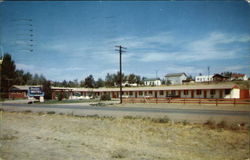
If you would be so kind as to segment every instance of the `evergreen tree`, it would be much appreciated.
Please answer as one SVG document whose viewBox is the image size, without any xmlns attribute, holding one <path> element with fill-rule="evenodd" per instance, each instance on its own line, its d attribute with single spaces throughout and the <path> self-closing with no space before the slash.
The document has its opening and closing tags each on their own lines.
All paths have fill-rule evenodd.
<svg viewBox="0 0 250 160">
<path fill-rule="evenodd" d="M 107 73 L 106 77 L 105 78 L 105 85 L 106 87 L 110 87 L 114 86 L 114 78 L 112 74 Z"/>
<path fill-rule="evenodd" d="M 100 78 L 96 81 L 96 86 L 97 88 L 104 87 L 105 82 Z"/>
<path fill-rule="evenodd" d="M 32 80 L 33 82 L 32 78 L 32 74 L 29 72 L 28 72 L 24 74 L 23 77 L 25 84 L 30 85 L 32 85 Z"/>
<path fill-rule="evenodd" d="M 45 94 L 44 97 L 46 99 L 51 99 L 52 97 L 51 82 L 46 80 L 43 82 L 43 90 Z"/>
<path fill-rule="evenodd" d="M 2 93 L 1 97 L 7 97 L 7 94 L 10 87 L 15 84 L 16 78 L 17 78 L 16 67 L 15 63 L 12 59 L 10 53 L 9 55 L 8 53 L 4 55 L 3 61 L 1 67 L 1 85 L 0 83 L 1 89 L 1 93 Z"/>
<path fill-rule="evenodd" d="M 17 76 L 15 80 L 15 84 L 18 85 L 25 85 L 26 83 L 24 77 L 24 71 L 22 70 L 16 70 L 16 76 Z"/>
<path fill-rule="evenodd" d="M 95 81 L 92 75 L 89 75 L 89 76 L 85 78 L 84 83 L 84 87 L 89 88 L 94 88 L 95 86 Z"/>
</svg>

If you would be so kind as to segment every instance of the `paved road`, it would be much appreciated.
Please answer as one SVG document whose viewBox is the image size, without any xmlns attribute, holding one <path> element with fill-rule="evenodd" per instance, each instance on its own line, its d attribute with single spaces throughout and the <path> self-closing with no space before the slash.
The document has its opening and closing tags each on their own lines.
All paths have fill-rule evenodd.
<svg viewBox="0 0 250 160">
<path fill-rule="evenodd" d="M 167 116 L 171 119 L 180 121 L 185 120 L 196 122 L 203 122 L 208 120 L 221 121 L 223 120 L 234 123 L 249 123 L 250 117 L 250 112 L 244 111 L 236 111 L 214 110 L 192 109 L 187 109 L 165 108 L 148 108 L 136 107 L 136 103 L 134 107 L 119 107 L 113 106 L 103 107 L 91 106 L 88 104 L 72 105 L 68 104 L 66 105 L 62 104 L 62 105 L 56 104 L 58 105 L 38 104 L 2 104 L 1 108 L 9 110 L 20 111 L 27 110 L 31 110 L 35 112 L 42 111 L 46 112 L 47 111 L 54 111 L 58 113 L 73 113 L 79 115 L 91 115 L 95 114 L 107 116 L 123 116 L 127 115 L 136 116 L 143 116 L 152 117 Z"/>
</svg>

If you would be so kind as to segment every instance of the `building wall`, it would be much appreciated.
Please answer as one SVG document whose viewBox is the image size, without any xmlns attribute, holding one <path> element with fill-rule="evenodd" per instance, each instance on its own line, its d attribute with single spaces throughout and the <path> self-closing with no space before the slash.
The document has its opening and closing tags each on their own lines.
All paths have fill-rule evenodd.
<svg viewBox="0 0 250 160">
<path fill-rule="evenodd" d="M 240 98 L 249 98 L 250 92 L 250 90 L 246 89 L 242 90 L 240 90 Z"/>
<path fill-rule="evenodd" d="M 146 81 L 143 83 L 147 86 L 153 85 L 157 86 L 161 85 L 161 81 L 160 80 L 156 80 L 154 81 Z"/>
<path fill-rule="evenodd" d="M 231 98 L 240 98 L 240 89 L 236 88 L 235 88 L 231 90 Z"/>
<path fill-rule="evenodd" d="M 205 75 L 203 76 L 196 76 L 195 78 L 195 82 L 204 82 L 213 81 L 213 75 L 208 75 L 210 76 Z"/>
<path fill-rule="evenodd" d="M 174 91 L 177 97 L 184 98 L 240 98 L 240 95 L 244 95 L 243 94 L 238 88 L 235 88 L 231 89 L 206 89 L 202 89 L 176 90 L 155 90 L 127 91 L 123 91 L 123 97 L 134 97 L 138 98 L 143 97 L 168 97 L 169 95 L 173 95 Z M 111 98 L 118 98 L 121 96 L 120 95 L 119 91 L 85 91 L 80 93 L 85 97 L 89 95 L 90 93 L 94 96 L 96 97 L 100 97 L 105 94 L 110 95 Z M 54 100 L 56 93 L 56 91 L 53 91 L 52 96 Z M 245 93 L 244 94 L 246 95 L 245 98 L 249 98 L 249 92 L 247 96 Z"/>
<path fill-rule="evenodd" d="M 245 75 L 241 77 L 231 77 L 230 80 L 245 80 L 243 81 L 247 80 L 248 80 L 248 79 L 247 75 Z"/>
<path fill-rule="evenodd" d="M 178 77 L 166 77 L 166 84 L 167 82 L 167 81 L 171 81 L 171 84 L 175 85 L 178 84 L 182 84 L 183 79 L 184 80 L 186 80 L 187 77 L 183 74 L 184 75 L 182 75 Z"/>
<path fill-rule="evenodd" d="M 9 94 L 9 98 L 12 99 L 26 98 L 27 98 L 27 93 L 25 91 L 21 91 L 19 92 L 10 92 Z"/>
</svg>

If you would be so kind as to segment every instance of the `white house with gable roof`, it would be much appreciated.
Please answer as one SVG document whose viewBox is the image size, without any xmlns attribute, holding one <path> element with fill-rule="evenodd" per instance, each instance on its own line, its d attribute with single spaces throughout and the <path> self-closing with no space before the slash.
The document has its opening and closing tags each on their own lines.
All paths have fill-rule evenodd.
<svg viewBox="0 0 250 160">
<path fill-rule="evenodd" d="M 168 84 L 169 81 L 172 85 L 180 84 L 184 83 L 182 81 L 187 79 L 187 75 L 184 73 L 174 73 L 170 74 L 167 74 L 165 77 L 166 84 Z"/>
</svg>

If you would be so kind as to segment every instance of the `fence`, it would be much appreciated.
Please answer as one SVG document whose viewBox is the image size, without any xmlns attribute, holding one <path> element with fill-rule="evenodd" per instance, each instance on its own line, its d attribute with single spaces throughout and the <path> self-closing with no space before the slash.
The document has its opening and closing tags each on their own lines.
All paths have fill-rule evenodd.
<svg viewBox="0 0 250 160">
<path fill-rule="evenodd" d="M 250 98 L 244 99 L 217 99 L 199 98 L 155 98 L 151 97 L 143 98 L 135 98 L 129 97 L 131 98 L 123 98 L 123 102 L 126 103 L 173 103 L 190 104 L 213 104 L 217 105 L 222 104 L 231 104 L 235 105 L 240 104 L 250 104 Z"/>
</svg>

